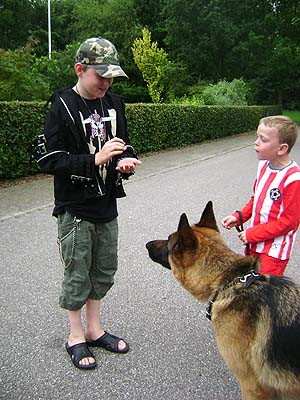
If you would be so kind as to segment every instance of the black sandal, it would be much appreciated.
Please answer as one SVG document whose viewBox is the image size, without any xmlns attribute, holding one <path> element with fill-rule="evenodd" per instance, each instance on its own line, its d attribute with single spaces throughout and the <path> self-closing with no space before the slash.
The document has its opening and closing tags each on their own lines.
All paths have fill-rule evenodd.
<svg viewBox="0 0 300 400">
<path fill-rule="evenodd" d="M 93 369 L 97 366 L 96 359 L 94 362 L 87 365 L 79 364 L 82 359 L 90 357 L 95 359 L 95 358 L 92 352 L 88 349 L 87 344 L 86 342 L 79 343 L 72 346 L 69 346 L 68 341 L 65 345 L 67 351 L 70 356 L 73 363 L 75 367 L 85 370 Z"/>
<path fill-rule="evenodd" d="M 87 345 L 93 347 L 101 347 L 109 351 L 117 353 L 127 353 L 129 350 L 129 345 L 121 338 L 111 334 L 105 331 L 104 335 L 100 336 L 98 339 L 94 340 L 87 340 Z M 119 349 L 118 345 L 121 340 L 123 340 L 126 345 L 124 349 Z"/>
</svg>

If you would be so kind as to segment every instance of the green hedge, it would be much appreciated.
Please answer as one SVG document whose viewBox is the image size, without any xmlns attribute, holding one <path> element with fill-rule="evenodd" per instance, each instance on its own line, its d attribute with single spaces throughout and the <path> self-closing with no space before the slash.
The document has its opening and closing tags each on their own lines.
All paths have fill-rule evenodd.
<svg viewBox="0 0 300 400">
<path fill-rule="evenodd" d="M 29 159 L 27 149 L 32 141 L 42 128 L 46 111 L 44 103 L 32 102 L 21 102 L 15 101 L 13 102 L 0 102 L 0 179 L 11 179 L 26 176 L 37 173 L 38 169 L 37 165 L 29 163 Z"/>
<path fill-rule="evenodd" d="M 256 129 L 259 119 L 264 116 L 269 115 L 282 114 L 280 106 L 258 106 L 244 107 L 179 105 L 159 104 L 140 104 L 126 104 L 126 114 L 132 143 L 138 154 L 150 152 L 173 147 L 180 147 L 204 141 L 236 134 Z M 0 179 L 12 179 L 39 173 L 36 163 L 30 164 L 27 149 L 36 136 L 43 128 L 46 112 L 44 103 L 36 102 L 0 102 Z"/>
<path fill-rule="evenodd" d="M 282 114 L 282 109 L 278 106 L 213 106 L 181 105 L 159 104 L 128 104 L 126 108 L 126 112 L 132 143 L 138 153 L 142 153 L 149 152 L 171 147 L 179 147 L 214 139 L 250 131 L 256 129 L 260 118 L 269 115 Z"/>
</svg>

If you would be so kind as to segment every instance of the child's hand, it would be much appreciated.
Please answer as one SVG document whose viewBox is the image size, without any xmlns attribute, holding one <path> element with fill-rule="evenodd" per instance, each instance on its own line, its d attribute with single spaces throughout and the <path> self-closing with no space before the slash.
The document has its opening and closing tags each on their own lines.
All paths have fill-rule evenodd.
<svg viewBox="0 0 300 400">
<path fill-rule="evenodd" d="M 237 222 L 238 222 L 236 217 L 232 215 L 223 218 L 222 222 L 222 226 L 226 229 L 231 229 L 233 227 L 237 226 Z"/>
<path fill-rule="evenodd" d="M 140 165 L 143 163 L 135 158 L 124 158 L 119 161 L 117 166 L 116 169 L 118 171 L 122 173 L 133 173 L 135 170 L 136 166 Z"/>
<path fill-rule="evenodd" d="M 95 154 L 95 164 L 96 166 L 105 164 L 115 156 L 121 155 L 126 149 L 126 148 L 125 144 L 123 140 L 117 137 L 114 138 L 106 142 L 100 151 Z"/>
<path fill-rule="evenodd" d="M 249 243 L 248 242 L 246 237 L 246 233 L 247 232 L 243 231 L 239 233 L 238 236 L 239 238 L 245 245 Z"/>
</svg>

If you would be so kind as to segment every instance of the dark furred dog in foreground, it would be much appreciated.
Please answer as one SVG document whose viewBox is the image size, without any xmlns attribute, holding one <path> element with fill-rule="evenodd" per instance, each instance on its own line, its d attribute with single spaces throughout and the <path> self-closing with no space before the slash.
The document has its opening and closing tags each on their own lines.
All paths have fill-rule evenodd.
<svg viewBox="0 0 300 400">
<path fill-rule="evenodd" d="M 152 260 L 172 270 L 175 277 L 195 298 L 202 302 L 209 302 L 208 313 L 215 331 L 216 340 L 220 353 L 240 384 L 243 400 L 300 399 L 300 288 L 285 277 L 265 276 L 257 274 L 258 261 L 254 257 L 240 255 L 230 250 L 221 237 L 216 222 L 211 201 L 206 206 L 199 223 L 190 226 L 185 214 L 181 215 L 178 230 L 169 236 L 168 240 L 155 240 L 147 243 L 146 247 Z"/>
</svg>

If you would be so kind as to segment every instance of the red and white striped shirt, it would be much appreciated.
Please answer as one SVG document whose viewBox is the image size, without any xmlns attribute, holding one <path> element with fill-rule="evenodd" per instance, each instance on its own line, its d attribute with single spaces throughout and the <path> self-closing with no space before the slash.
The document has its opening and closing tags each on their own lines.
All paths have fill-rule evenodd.
<svg viewBox="0 0 300 400">
<path fill-rule="evenodd" d="M 250 246 L 251 252 L 264 253 L 272 257 L 283 260 L 289 259 L 295 238 L 295 234 L 299 226 L 300 214 L 300 169 L 296 162 L 291 162 L 291 164 L 281 170 L 271 168 L 268 161 L 260 161 L 258 166 L 257 177 L 254 183 L 254 194 L 242 210 L 243 220 L 245 222 L 251 218 L 250 227 L 246 229 L 246 238 Z"/>
</svg>

